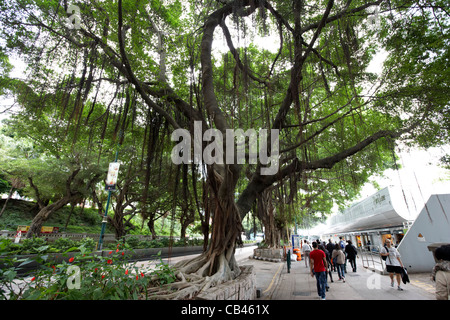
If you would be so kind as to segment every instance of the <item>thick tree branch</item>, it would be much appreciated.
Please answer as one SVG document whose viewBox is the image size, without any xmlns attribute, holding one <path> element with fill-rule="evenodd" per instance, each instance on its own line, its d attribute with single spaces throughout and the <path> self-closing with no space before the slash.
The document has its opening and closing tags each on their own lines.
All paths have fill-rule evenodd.
<svg viewBox="0 0 450 320">
<path fill-rule="evenodd" d="M 325 20 L 325 24 L 335 21 L 345 16 L 345 15 L 349 15 L 355 13 L 360 12 L 372 6 L 380 5 L 384 0 L 379 0 L 374 2 L 370 2 L 361 6 L 357 7 L 353 9 L 349 10 L 348 9 L 352 1 L 353 0 L 349 0 L 346 5 L 341 11 L 336 14 L 329 17 Z M 301 30 L 301 34 L 302 34 L 308 31 L 319 27 L 319 26 L 322 21 L 320 21 L 308 25 L 302 28 Z"/>
</svg>

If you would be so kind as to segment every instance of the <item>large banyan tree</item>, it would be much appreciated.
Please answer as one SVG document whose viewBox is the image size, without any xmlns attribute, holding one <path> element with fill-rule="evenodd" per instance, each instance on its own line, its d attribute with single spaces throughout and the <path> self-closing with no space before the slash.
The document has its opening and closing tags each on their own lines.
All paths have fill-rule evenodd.
<svg viewBox="0 0 450 320">
<path fill-rule="evenodd" d="M 448 112 L 448 8 L 440 0 L 376 0 L 316 0 L 312 1 L 226 0 L 211 1 L 195 0 L 117 0 L 111 1 L 15 0 L 1 2 L 2 35 L 8 49 L 19 53 L 32 67 L 35 87 L 47 83 L 61 91 L 75 90 L 80 94 L 69 107 L 64 99 L 57 108 L 67 108 L 65 121 L 79 127 L 77 115 L 94 111 L 101 98 L 107 107 L 111 89 L 132 90 L 143 109 L 132 120 L 149 125 L 155 115 L 166 122 L 171 131 L 182 129 L 173 145 L 180 143 L 175 156 L 187 161 L 190 172 L 196 168 L 206 179 L 203 212 L 212 218 L 211 237 L 208 247 L 202 255 L 177 265 L 180 281 L 170 286 L 180 290 L 155 296 L 161 298 L 179 298 L 192 295 L 215 284 L 233 279 L 241 272 L 233 256 L 242 231 L 241 221 L 259 202 L 261 211 L 273 188 L 289 185 L 287 199 L 292 202 L 299 187 L 304 195 L 315 191 L 322 199 L 345 191 L 327 191 L 327 185 L 345 179 L 357 187 L 372 173 L 383 169 L 386 156 L 391 154 L 398 139 L 427 146 L 448 142 Z M 251 143 L 246 144 L 244 161 L 237 161 L 238 148 L 234 138 L 228 131 L 256 129 L 259 146 L 266 145 L 270 161 L 252 161 Z M 374 73 L 367 68 L 377 52 L 387 52 L 387 58 Z M 226 161 L 227 152 L 220 150 L 234 150 L 233 161 Z M 202 162 L 199 154 L 215 160 Z M 300 200 L 308 206 L 312 196 Z M 266 129 L 269 134 L 263 135 L 259 129 Z"/>
</svg>

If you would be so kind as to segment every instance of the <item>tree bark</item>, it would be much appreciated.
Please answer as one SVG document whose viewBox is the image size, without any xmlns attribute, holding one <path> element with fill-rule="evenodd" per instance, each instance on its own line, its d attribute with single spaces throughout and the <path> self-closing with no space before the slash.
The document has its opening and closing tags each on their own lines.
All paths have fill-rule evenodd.
<svg viewBox="0 0 450 320">
<path fill-rule="evenodd" d="M 31 223 L 30 228 L 27 233 L 27 238 L 31 238 L 34 236 L 39 236 L 42 226 L 52 213 L 60 209 L 69 203 L 79 198 L 79 194 L 74 194 L 76 195 L 65 196 L 61 199 L 41 209 L 34 218 Z"/>
<path fill-rule="evenodd" d="M 10 200 L 15 189 L 14 187 L 11 187 L 10 191 L 6 200 L 4 204 L 0 213 L 0 217 L 2 216 L 6 208 L 8 201 Z"/>
<path fill-rule="evenodd" d="M 258 209 L 257 211 L 258 217 L 264 226 L 264 233 L 265 237 L 264 241 L 266 245 L 270 248 L 277 248 L 279 245 L 280 236 L 276 226 L 275 219 L 274 208 L 272 198 L 272 194 L 270 190 L 266 190 L 258 196 Z"/>
</svg>

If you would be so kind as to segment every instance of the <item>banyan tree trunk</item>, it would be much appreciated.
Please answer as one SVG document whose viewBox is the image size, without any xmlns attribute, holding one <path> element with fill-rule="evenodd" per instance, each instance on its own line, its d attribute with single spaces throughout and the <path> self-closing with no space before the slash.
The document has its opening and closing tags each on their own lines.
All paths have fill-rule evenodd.
<svg viewBox="0 0 450 320">
<path fill-rule="evenodd" d="M 79 196 L 66 196 L 61 199 L 41 209 L 34 218 L 31 223 L 30 228 L 27 233 L 27 238 L 31 238 L 40 234 L 42 226 L 52 213 L 60 209 L 72 201 Z"/>
<path fill-rule="evenodd" d="M 241 271 L 238 267 L 234 258 L 235 248 L 237 242 L 240 238 L 240 234 L 242 229 L 239 214 L 233 197 L 231 196 L 225 198 L 217 199 L 218 204 L 215 211 L 213 219 L 212 234 L 210 245 L 206 254 L 210 260 L 210 265 L 208 275 L 212 275 L 222 269 L 226 273 L 225 276 L 224 281 L 230 280 L 237 276 Z"/>
<path fill-rule="evenodd" d="M 195 258 L 181 261 L 174 266 L 178 272 L 177 276 L 180 281 L 175 284 L 168 285 L 159 289 L 158 292 L 151 292 L 151 299 L 184 299 L 194 296 L 203 290 L 221 283 L 235 279 L 241 272 L 239 267 L 235 259 L 235 251 L 236 245 L 240 240 L 240 236 L 242 228 L 239 211 L 235 203 L 234 194 L 229 188 L 227 192 L 219 193 L 219 187 L 222 182 L 214 172 L 208 178 L 208 192 L 210 192 L 210 197 L 209 201 L 214 202 L 213 206 L 211 202 L 208 207 L 213 208 L 211 212 L 212 226 L 211 238 L 207 250 Z M 174 289 L 180 289 L 175 292 Z"/>
<path fill-rule="evenodd" d="M 266 245 L 270 248 L 275 248 L 278 246 L 280 238 L 278 231 L 276 227 L 274 213 L 274 207 L 273 207 L 271 191 L 265 191 L 258 195 L 258 212 L 257 210 L 258 217 L 264 226 L 264 233 L 265 237 L 264 241 Z"/>
</svg>

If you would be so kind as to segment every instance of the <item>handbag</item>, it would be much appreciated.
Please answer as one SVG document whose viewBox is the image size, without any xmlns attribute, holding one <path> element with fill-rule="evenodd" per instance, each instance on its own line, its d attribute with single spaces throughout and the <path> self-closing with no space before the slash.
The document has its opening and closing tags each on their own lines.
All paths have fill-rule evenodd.
<svg viewBox="0 0 450 320">
<path fill-rule="evenodd" d="M 402 281 L 405 285 L 408 282 L 410 282 L 408 274 L 406 268 L 402 268 L 402 273 L 401 275 Z"/>
</svg>

